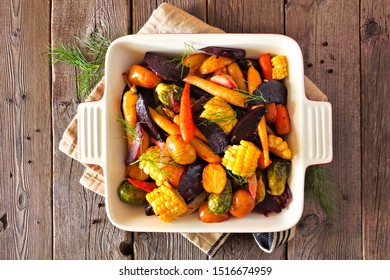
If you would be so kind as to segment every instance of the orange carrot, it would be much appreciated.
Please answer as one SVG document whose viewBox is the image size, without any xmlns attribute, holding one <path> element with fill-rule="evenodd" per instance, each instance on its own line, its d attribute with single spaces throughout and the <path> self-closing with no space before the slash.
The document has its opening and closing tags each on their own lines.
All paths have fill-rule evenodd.
<svg viewBox="0 0 390 280">
<path fill-rule="evenodd" d="M 271 102 L 273 103 L 267 103 L 266 106 L 267 112 L 265 114 L 266 122 L 271 123 L 275 122 L 276 118 L 276 114 L 277 114 L 276 110 L 276 106 L 275 103 Z"/>
<path fill-rule="evenodd" d="M 269 157 L 268 141 L 268 137 L 266 125 L 266 121 L 265 116 L 263 116 L 260 121 L 258 125 L 258 133 L 262 147 L 262 152 L 258 162 L 260 167 L 263 169 L 269 166 L 272 162 Z"/>
<path fill-rule="evenodd" d="M 247 75 L 248 87 L 248 91 L 251 95 L 257 88 L 257 87 L 261 85 L 262 81 L 259 73 L 252 64 L 248 69 Z"/>
<path fill-rule="evenodd" d="M 245 108 L 245 103 L 249 97 L 239 92 L 214 83 L 205 79 L 193 75 L 189 75 L 183 79 L 183 81 L 189 83 L 198 87 L 204 90 L 214 96 L 218 96 L 230 104 Z"/>
<path fill-rule="evenodd" d="M 147 88 L 153 88 L 157 86 L 161 81 L 161 78 L 155 74 L 155 73 L 148 69 L 144 67 L 139 65 L 133 64 L 130 68 L 128 75 L 128 79 L 130 83 L 135 85 L 137 86 L 141 86 Z"/>
<path fill-rule="evenodd" d="M 277 116 L 276 114 L 275 126 L 276 132 L 280 135 L 284 135 L 290 133 L 291 129 L 291 125 L 287 108 L 283 105 L 281 104 L 277 104 L 276 106 Z"/>
<path fill-rule="evenodd" d="M 195 127 L 194 133 L 195 137 L 196 137 L 203 141 L 203 142 L 208 143 L 208 141 L 206 137 L 204 135 L 198 128 L 196 125 Z M 180 115 L 177 115 L 173 117 L 173 121 L 176 125 L 180 125 Z"/>
<path fill-rule="evenodd" d="M 209 74 L 230 64 L 235 60 L 227 57 L 213 55 L 209 57 L 201 64 L 199 68 L 199 72 L 204 75 Z"/>
<path fill-rule="evenodd" d="M 192 141 L 194 137 L 195 126 L 193 121 L 192 114 L 190 95 L 190 84 L 186 83 L 183 90 L 181 98 L 180 107 L 180 132 L 182 137 L 184 141 L 188 143 Z"/>
<path fill-rule="evenodd" d="M 246 92 L 247 90 L 247 85 L 245 81 L 244 76 L 240 68 L 236 62 L 235 62 L 227 66 L 228 72 L 228 74 L 231 76 L 238 86 L 238 88 L 242 91 Z"/>
<path fill-rule="evenodd" d="M 191 142 L 191 143 L 195 149 L 198 156 L 204 160 L 210 163 L 221 163 L 222 160 L 221 159 L 217 154 L 215 154 L 209 146 L 199 139 L 195 137 L 194 138 Z"/>
<path fill-rule="evenodd" d="M 259 58 L 259 61 L 263 76 L 264 79 L 268 80 L 272 80 L 272 65 L 271 58 L 268 52 Z"/>
<path fill-rule="evenodd" d="M 152 119 L 157 125 L 169 134 L 172 135 L 180 135 L 180 130 L 178 126 L 170 121 L 170 120 L 166 118 L 153 109 L 153 108 L 150 107 L 148 108 Z"/>
</svg>

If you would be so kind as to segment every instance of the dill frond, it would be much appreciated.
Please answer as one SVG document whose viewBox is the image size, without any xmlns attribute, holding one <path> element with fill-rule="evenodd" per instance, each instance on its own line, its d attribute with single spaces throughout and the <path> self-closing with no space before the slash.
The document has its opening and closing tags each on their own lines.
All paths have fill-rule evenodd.
<svg viewBox="0 0 390 280">
<path fill-rule="evenodd" d="M 306 172 L 305 181 L 305 186 L 309 194 L 318 201 L 321 207 L 325 212 L 328 218 L 332 218 L 337 210 L 336 201 L 336 189 L 329 170 L 322 166 L 315 165 L 308 167 Z"/>
<path fill-rule="evenodd" d="M 188 57 L 198 52 L 198 50 L 191 45 L 185 42 L 184 43 L 184 52 L 181 54 L 171 59 L 170 62 L 176 62 L 177 64 L 176 68 L 181 67 L 181 76 L 183 76 L 184 70 L 184 60 Z"/>
<path fill-rule="evenodd" d="M 104 61 L 105 55 L 110 44 L 110 40 L 104 36 L 97 33 L 94 33 L 88 36 L 85 34 L 83 38 L 75 37 L 76 40 L 82 48 L 87 50 L 83 52 L 76 43 L 66 45 L 63 43 L 58 43 L 54 45 L 48 44 L 48 51 L 44 52 L 43 54 L 50 56 L 52 65 L 53 64 L 60 62 L 76 67 L 76 73 L 74 77 L 77 85 L 77 95 L 81 100 L 85 100 L 92 90 L 104 75 Z"/>
<path fill-rule="evenodd" d="M 142 138 L 139 134 L 136 129 L 136 126 L 142 122 L 136 122 L 138 123 L 134 126 L 130 125 L 126 120 L 119 116 L 117 116 L 117 121 L 122 124 L 124 130 L 128 136 L 126 137 L 130 136 L 132 140 L 139 142 L 143 141 L 142 140 Z"/>
</svg>

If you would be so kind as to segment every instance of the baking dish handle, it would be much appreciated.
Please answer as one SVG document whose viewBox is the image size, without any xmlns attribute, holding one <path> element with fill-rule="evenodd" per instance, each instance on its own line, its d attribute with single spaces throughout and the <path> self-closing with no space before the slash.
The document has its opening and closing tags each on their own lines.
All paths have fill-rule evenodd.
<svg viewBox="0 0 390 280">
<path fill-rule="evenodd" d="M 103 112 L 102 108 L 101 101 L 96 101 L 92 102 L 85 102 L 81 103 L 78 107 L 78 160 L 83 163 L 88 164 L 95 164 L 101 166 L 102 160 L 103 138 Z"/>
<path fill-rule="evenodd" d="M 332 108 L 330 102 L 314 101 L 306 100 L 304 108 L 305 108 L 303 117 L 307 125 L 304 132 L 303 143 L 303 147 L 307 166 L 319 164 L 323 164 L 331 162 L 333 157 L 332 134 Z"/>
</svg>

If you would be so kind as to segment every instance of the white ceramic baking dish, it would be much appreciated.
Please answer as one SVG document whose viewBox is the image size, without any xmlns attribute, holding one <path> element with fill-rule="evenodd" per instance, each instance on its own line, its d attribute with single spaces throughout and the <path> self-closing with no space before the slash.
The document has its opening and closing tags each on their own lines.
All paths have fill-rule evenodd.
<svg viewBox="0 0 390 280">
<path fill-rule="evenodd" d="M 80 162 L 100 165 L 104 171 L 107 215 L 112 223 L 118 228 L 129 231 L 176 232 L 262 232 L 281 231 L 296 225 L 302 214 L 304 203 L 304 181 L 306 168 L 310 165 L 327 163 L 332 160 L 332 115 L 330 103 L 309 101 L 304 94 L 304 77 L 302 53 L 298 44 L 292 39 L 283 35 L 267 34 L 145 34 L 124 36 L 114 41 L 110 46 L 106 55 L 105 88 L 104 97 L 99 101 L 79 104 L 78 143 L 78 153 Z M 258 213 L 252 213 L 247 217 L 239 219 L 233 217 L 223 223 L 209 224 L 199 221 L 196 213 L 167 223 L 161 221 L 155 216 L 145 216 L 143 207 L 130 206 L 121 202 L 117 194 L 117 187 L 125 177 L 126 169 L 124 164 L 127 146 L 121 125 L 116 119 L 121 114 L 120 109 L 121 98 L 125 85 L 121 74 L 127 71 L 132 64 L 141 62 L 146 51 L 153 51 L 173 56 L 184 52 L 185 43 L 198 48 L 212 45 L 246 49 L 247 57 L 256 58 L 263 53 L 287 55 L 289 75 L 284 82 L 288 90 L 288 108 L 293 129 L 287 140 L 293 154 L 291 175 L 288 180 L 293 196 L 288 206 L 280 214 L 272 214 L 268 217 Z"/>
</svg>

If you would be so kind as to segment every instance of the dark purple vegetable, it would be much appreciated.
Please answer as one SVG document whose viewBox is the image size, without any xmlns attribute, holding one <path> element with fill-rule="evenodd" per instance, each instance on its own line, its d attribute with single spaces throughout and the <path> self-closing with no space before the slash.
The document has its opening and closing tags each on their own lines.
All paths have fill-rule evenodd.
<svg viewBox="0 0 390 280">
<path fill-rule="evenodd" d="M 199 117 L 204 110 L 204 104 L 206 104 L 208 100 L 206 97 L 202 96 L 202 97 L 198 99 L 194 105 L 192 107 L 192 112 L 193 118 L 195 118 Z"/>
<path fill-rule="evenodd" d="M 202 118 L 194 118 L 194 122 L 195 124 L 206 138 L 207 138 L 209 145 L 213 151 L 214 153 L 219 154 L 223 153 L 226 149 L 227 148 L 228 142 L 226 135 L 220 126 L 219 126 L 215 123 L 209 121 L 209 120 Z"/>
<path fill-rule="evenodd" d="M 149 52 L 145 52 L 144 60 L 153 71 L 164 80 L 169 81 L 177 81 L 181 80 L 188 75 L 189 71 L 189 67 L 187 67 L 180 65 L 175 61 L 171 59 L 161 55 L 155 53 Z"/>
<path fill-rule="evenodd" d="M 270 80 L 270 81 L 263 83 L 254 91 L 253 95 L 259 97 L 261 96 L 265 99 L 263 100 L 260 98 L 252 98 L 247 102 L 247 106 L 250 107 L 255 105 L 273 102 L 285 105 L 287 104 L 287 88 L 281 82 L 274 80 Z"/>
<path fill-rule="evenodd" d="M 237 124 L 234 128 L 231 133 L 231 144 L 239 144 L 241 140 L 251 141 L 252 142 L 256 142 L 257 137 L 257 127 L 260 120 L 267 110 L 263 107 L 259 107 L 247 113 Z"/>
<path fill-rule="evenodd" d="M 202 184 L 202 180 L 203 170 L 207 164 L 206 162 L 201 160 L 197 160 L 197 161 L 190 165 L 188 165 L 182 174 L 179 181 L 178 190 L 179 194 L 188 202 L 205 190 L 204 189 Z"/>
<path fill-rule="evenodd" d="M 127 159 L 126 157 L 125 164 L 128 165 L 129 165 L 135 161 L 137 156 L 139 153 L 141 148 L 142 140 L 142 132 L 141 125 L 138 123 L 137 122 L 135 129 L 137 133 L 138 137 L 137 138 L 139 139 L 133 139 L 131 142 L 131 144 L 128 150 Z"/>
<path fill-rule="evenodd" d="M 152 206 L 149 204 L 145 206 L 145 212 L 146 216 L 150 216 L 155 215 L 155 213 Z"/>
<path fill-rule="evenodd" d="M 269 213 L 279 213 L 282 211 L 282 207 L 280 205 L 277 201 L 275 197 L 267 193 L 266 194 L 264 200 L 257 204 L 256 205 L 254 209 L 255 209 L 255 211 L 259 212 L 267 216 L 268 216 Z"/>
<path fill-rule="evenodd" d="M 153 121 L 150 115 L 150 113 L 148 107 L 149 105 L 143 93 L 139 93 L 138 99 L 136 105 L 136 109 L 137 117 L 140 122 L 142 127 L 149 135 L 155 139 L 160 142 L 164 142 L 166 138 L 164 133 Z"/>
<path fill-rule="evenodd" d="M 285 208 L 292 197 L 292 193 L 287 183 L 286 182 L 285 190 L 283 194 L 279 196 L 275 196 L 275 197 L 277 201 L 281 207 L 281 208 Z"/>
<path fill-rule="evenodd" d="M 213 46 L 209 46 L 199 49 L 210 54 L 227 57 L 234 59 L 241 59 L 245 58 L 246 54 L 246 51 L 242 49 L 236 48 L 223 47 Z"/>
</svg>

